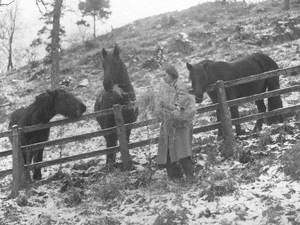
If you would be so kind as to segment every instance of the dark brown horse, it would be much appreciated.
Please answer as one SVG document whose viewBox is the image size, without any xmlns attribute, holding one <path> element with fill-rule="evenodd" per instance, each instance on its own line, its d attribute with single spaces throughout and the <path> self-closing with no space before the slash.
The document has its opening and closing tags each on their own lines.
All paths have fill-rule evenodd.
<svg viewBox="0 0 300 225">
<path fill-rule="evenodd" d="M 66 91 L 61 89 L 56 89 L 58 90 L 48 91 L 37 96 L 32 104 L 27 107 L 23 107 L 16 110 L 11 114 L 9 125 L 9 128 L 16 124 L 21 127 L 48 123 L 55 115 L 60 114 L 66 117 L 71 118 L 75 118 L 79 117 L 86 111 L 86 107 L 80 100 L 70 93 Z M 49 137 L 50 132 L 50 128 L 45 128 L 45 129 L 24 133 L 21 134 L 21 145 L 28 145 L 39 142 L 47 141 Z M 43 152 L 44 148 L 23 154 L 25 164 L 29 164 L 33 162 L 38 162 L 42 161 L 43 157 Z M 33 179 L 40 180 L 42 177 L 41 172 L 41 168 L 35 168 L 33 172 Z"/>
<path fill-rule="evenodd" d="M 188 63 L 186 64 L 189 71 L 189 77 L 192 83 L 193 91 L 196 97 L 197 102 L 201 102 L 203 98 L 203 93 L 206 92 L 208 86 L 219 80 L 227 81 L 262 73 L 264 72 L 278 69 L 278 65 L 267 55 L 260 53 L 255 53 L 230 63 L 221 61 L 217 61 L 205 60 L 199 63 L 193 65 Z M 239 98 L 273 90 L 280 88 L 279 76 L 274 77 L 252 82 L 239 85 L 225 89 L 228 100 Z M 270 111 L 278 108 L 282 108 L 282 101 L 280 96 L 276 96 L 268 98 L 268 110 Z M 259 112 L 264 112 L 267 110 L 263 99 L 256 101 L 255 102 Z M 275 116 L 268 119 L 268 124 L 279 122 L 283 122 L 282 116 Z M 238 106 L 233 106 L 231 109 L 232 118 L 239 118 Z M 217 102 L 217 96 L 215 91 L 208 91 L 208 94 L 214 104 Z M 261 119 L 256 122 L 254 130 L 260 130 L 262 127 L 263 120 Z M 244 132 L 239 125 L 236 125 L 236 130 L 237 134 L 243 134 Z M 219 119 L 219 113 L 217 112 L 218 121 Z"/>
<path fill-rule="evenodd" d="M 125 65 L 122 61 L 120 57 L 120 50 L 118 46 L 115 46 L 112 52 L 108 52 L 104 49 L 102 49 L 102 62 L 104 73 L 104 78 L 103 83 L 104 89 L 97 98 L 94 106 L 94 110 L 98 111 L 110 108 L 112 108 L 114 104 L 126 105 L 136 100 L 134 89 L 130 81 L 127 70 Z M 138 112 L 138 108 L 123 108 L 122 113 L 125 123 L 131 123 L 137 120 Z M 97 120 L 101 127 L 103 129 L 111 127 L 116 126 L 116 125 L 113 113 L 112 115 L 105 115 L 97 117 Z M 118 138 L 116 132 L 105 136 L 106 144 L 107 147 L 111 147 L 117 145 Z M 107 155 L 106 164 L 112 164 L 115 162 L 116 154 L 112 153 Z M 127 129 L 127 140 L 129 140 L 131 129 Z"/>
</svg>

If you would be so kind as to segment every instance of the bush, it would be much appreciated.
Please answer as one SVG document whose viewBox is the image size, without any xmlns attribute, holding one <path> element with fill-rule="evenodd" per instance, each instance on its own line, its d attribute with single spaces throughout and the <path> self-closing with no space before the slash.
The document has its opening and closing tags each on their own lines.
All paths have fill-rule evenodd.
<svg viewBox="0 0 300 225">
<path fill-rule="evenodd" d="M 122 223 L 115 218 L 109 217 L 99 217 L 101 218 L 96 217 L 96 218 L 87 219 L 87 221 L 83 222 L 83 224 L 81 225 L 119 225 Z"/>
<path fill-rule="evenodd" d="M 82 201 L 83 196 L 84 194 L 82 190 L 78 188 L 74 188 L 70 189 L 67 193 L 67 197 L 64 198 L 64 203 L 69 207 L 73 207 L 79 205 Z"/>
<path fill-rule="evenodd" d="M 271 131 L 270 129 L 266 129 L 266 130 L 261 131 L 259 135 L 258 140 L 259 146 L 263 149 L 265 149 L 266 146 L 272 143 Z"/>
<path fill-rule="evenodd" d="M 35 60 L 31 61 L 29 63 L 31 69 L 33 69 L 39 66 L 39 61 Z"/>
<path fill-rule="evenodd" d="M 233 179 L 229 178 L 227 174 L 221 171 L 215 171 L 211 176 L 209 180 L 208 179 L 208 184 L 206 188 L 203 191 L 201 195 L 203 196 L 206 195 L 206 200 L 210 202 L 215 200 L 215 197 L 222 196 L 233 193 L 236 189 L 236 184 Z"/>
<path fill-rule="evenodd" d="M 85 41 L 84 45 L 86 50 L 98 49 L 99 47 L 99 42 L 96 40 L 87 40 L 89 41 Z"/>
<path fill-rule="evenodd" d="M 181 209 L 177 209 L 176 211 L 169 209 L 165 210 L 162 214 L 158 216 L 153 224 L 154 225 L 176 225 L 176 224 L 180 225 L 184 225 L 188 224 L 188 219 L 187 214 L 189 213 L 187 209 L 183 208 Z"/>
<path fill-rule="evenodd" d="M 27 195 L 23 192 L 20 192 L 17 198 L 16 197 L 16 202 L 18 206 L 22 207 L 24 206 L 28 206 L 28 199 Z"/>
<path fill-rule="evenodd" d="M 63 184 L 60 189 L 60 193 L 61 191 L 62 193 L 67 191 L 73 188 L 73 187 L 78 188 L 84 189 L 83 188 L 85 187 L 85 183 L 84 179 L 83 179 L 79 177 L 75 177 L 67 176 L 63 178 L 62 184 Z"/>
<path fill-rule="evenodd" d="M 287 150 L 282 157 L 283 170 L 286 175 L 291 177 L 292 179 L 299 180 L 300 178 L 300 143 L 294 145 L 291 149 Z"/>
<path fill-rule="evenodd" d="M 115 183 L 107 183 L 107 184 L 96 186 L 93 189 L 94 194 L 101 199 L 105 201 L 108 201 L 113 200 L 121 196 L 120 190 L 121 188 L 119 184 Z"/>
</svg>

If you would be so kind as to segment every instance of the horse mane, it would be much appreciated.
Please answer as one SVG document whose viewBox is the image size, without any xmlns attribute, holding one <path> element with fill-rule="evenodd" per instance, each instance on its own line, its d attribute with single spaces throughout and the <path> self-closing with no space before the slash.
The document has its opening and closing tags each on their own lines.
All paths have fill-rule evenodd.
<svg viewBox="0 0 300 225">
<path fill-rule="evenodd" d="M 132 86 L 129 77 L 128 71 L 124 62 L 120 59 L 121 69 L 123 71 L 119 73 L 123 75 L 117 77 L 121 79 L 117 81 L 118 84 L 121 88 L 124 87 Z"/>
<path fill-rule="evenodd" d="M 35 101 L 27 107 L 27 112 L 26 114 L 32 118 L 39 120 L 39 122 L 48 122 L 55 114 L 55 109 L 54 105 L 55 99 L 55 91 L 51 91 L 47 90 L 46 92 L 39 95 L 35 97 Z"/>
<path fill-rule="evenodd" d="M 196 64 L 195 65 L 196 69 L 202 69 L 203 71 L 203 75 L 205 84 L 204 86 L 208 85 L 214 82 L 213 73 L 210 73 L 210 65 L 211 65 L 215 62 L 211 60 L 204 60 Z"/>
</svg>

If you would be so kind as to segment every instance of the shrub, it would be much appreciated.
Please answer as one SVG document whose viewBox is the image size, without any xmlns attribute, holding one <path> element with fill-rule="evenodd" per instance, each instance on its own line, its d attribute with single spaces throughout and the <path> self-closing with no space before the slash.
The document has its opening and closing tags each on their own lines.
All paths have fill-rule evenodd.
<svg viewBox="0 0 300 225">
<path fill-rule="evenodd" d="M 17 198 L 16 197 L 16 201 L 17 205 L 21 207 L 29 205 L 28 204 L 28 199 L 27 195 L 23 192 L 20 192 Z"/>
<path fill-rule="evenodd" d="M 153 224 L 154 225 L 176 225 L 176 224 L 180 225 L 184 225 L 188 224 L 188 219 L 187 214 L 189 213 L 187 209 L 183 208 L 179 209 L 178 209 L 175 211 L 170 209 L 166 209 L 162 214 L 158 216 Z"/>
<path fill-rule="evenodd" d="M 78 188 L 71 188 L 67 193 L 67 197 L 65 198 L 64 199 L 65 204 L 69 207 L 73 207 L 79 205 L 82 201 L 83 195 L 84 195 L 82 190 Z"/>
<path fill-rule="evenodd" d="M 113 200 L 121 196 L 120 190 L 121 188 L 120 184 L 114 183 L 107 183 L 107 184 L 96 186 L 93 189 L 94 195 L 105 201 L 108 201 Z"/>
<path fill-rule="evenodd" d="M 206 200 L 210 202 L 215 200 L 215 197 L 219 196 L 223 196 L 234 192 L 236 189 L 236 183 L 232 180 L 234 179 L 229 178 L 227 174 L 221 171 L 215 171 L 211 176 L 209 180 L 208 179 L 208 184 L 206 188 L 203 191 L 201 195 L 203 196 L 206 195 Z"/>
<path fill-rule="evenodd" d="M 31 61 L 29 63 L 31 69 L 33 69 L 39 66 L 39 61 L 35 60 Z"/>
<path fill-rule="evenodd" d="M 291 149 L 287 150 L 282 157 L 283 170 L 286 175 L 291 177 L 292 179 L 299 180 L 300 176 L 300 143 L 294 145 Z"/>
<path fill-rule="evenodd" d="M 98 49 L 99 47 L 99 42 L 96 40 L 89 40 L 85 41 L 84 45 L 86 50 Z"/>
<path fill-rule="evenodd" d="M 259 141 L 259 146 L 264 149 L 265 149 L 266 146 L 272 143 L 271 132 L 271 130 L 267 129 L 263 131 L 259 134 L 258 143 Z"/>
</svg>

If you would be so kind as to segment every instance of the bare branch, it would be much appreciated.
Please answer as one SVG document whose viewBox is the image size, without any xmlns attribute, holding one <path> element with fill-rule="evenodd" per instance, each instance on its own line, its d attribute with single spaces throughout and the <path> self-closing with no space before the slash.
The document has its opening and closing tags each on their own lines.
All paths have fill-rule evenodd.
<svg viewBox="0 0 300 225">
<path fill-rule="evenodd" d="M 15 0 L 10 1 L 12 2 L 6 3 L 2 3 L 2 1 L 0 1 L 0 6 L 7 6 L 13 3 Z"/>
<path fill-rule="evenodd" d="M 43 9 L 42 11 L 41 6 L 45 7 L 44 8 L 44 11 L 47 11 L 47 2 L 46 4 L 44 0 L 36 0 L 36 4 L 40 13 L 43 14 L 44 14 Z"/>
</svg>

